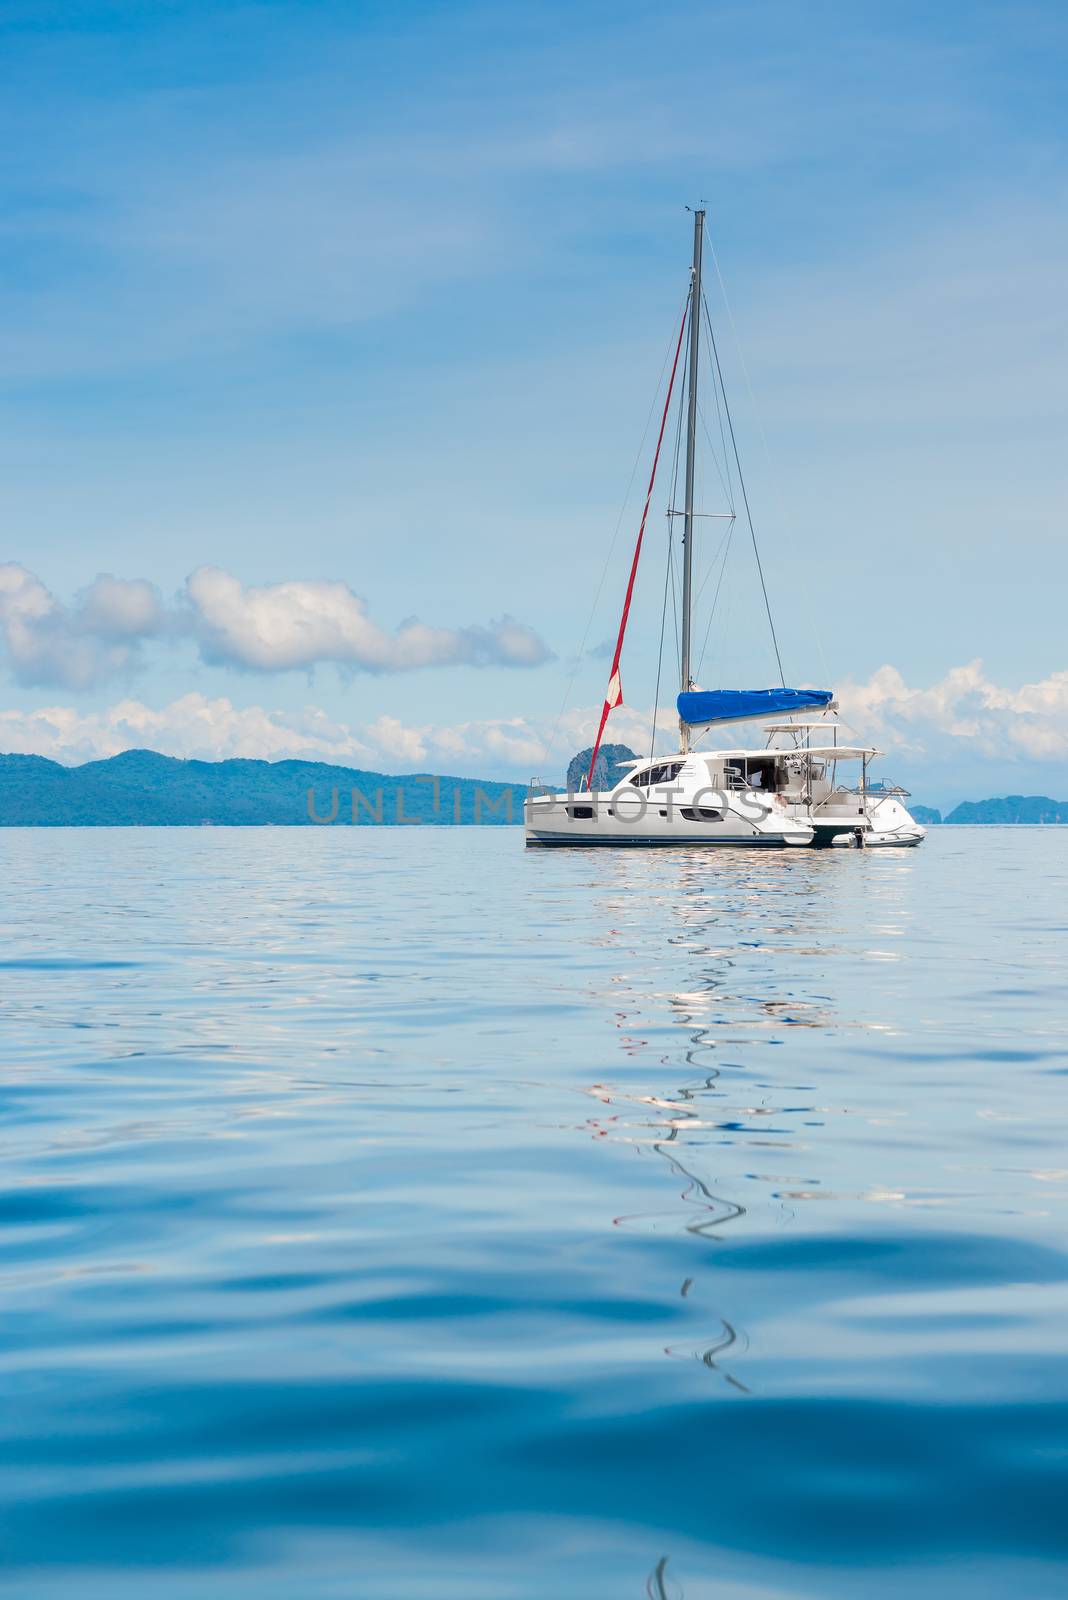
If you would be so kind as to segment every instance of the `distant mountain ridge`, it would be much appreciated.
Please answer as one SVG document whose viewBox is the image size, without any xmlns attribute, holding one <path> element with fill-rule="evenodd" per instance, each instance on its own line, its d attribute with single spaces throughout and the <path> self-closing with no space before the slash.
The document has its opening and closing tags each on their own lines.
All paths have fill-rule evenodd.
<svg viewBox="0 0 1068 1600">
<path fill-rule="evenodd" d="M 961 802 L 944 820 L 946 824 L 982 824 L 995 825 L 1018 824 L 1068 824 L 1068 801 L 1057 801 L 1041 796 L 1008 796 L 977 801 Z"/>
<path fill-rule="evenodd" d="M 424 774 L 397 776 L 319 762 L 235 759 L 216 762 L 178 759 L 147 750 L 133 750 L 71 768 L 36 755 L 0 755 L 0 826 L 319 825 L 411 825 L 516 824 L 521 822 L 525 786 Z"/>
<path fill-rule="evenodd" d="M 1068 801 L 1057 801 L 1041 796 L 1009 796 L 962 802 L 944 816 L 936 809 L 908 801 L 908 808 L 916 821 L 926 825 L 1048 825 L 1068 824 Z"/>
</svg>

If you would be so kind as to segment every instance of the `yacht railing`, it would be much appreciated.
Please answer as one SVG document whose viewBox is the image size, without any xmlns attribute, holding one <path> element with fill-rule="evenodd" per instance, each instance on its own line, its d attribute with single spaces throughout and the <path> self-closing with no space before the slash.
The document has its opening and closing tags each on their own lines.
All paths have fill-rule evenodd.
<svg viewBox="0 0 1068 1600">
<path fill-rule="evenodd" d="M 884 798 L 890 797 L 910 799 L 910 791 L 899 785 L 893 784 L 883 784 L 877 787 L 857 785 L 852 787 L 841 785 L 836 787 L 829 799 L 835 794 L 847 794 L 865 798 L 874 804 Z"/>
</svg>

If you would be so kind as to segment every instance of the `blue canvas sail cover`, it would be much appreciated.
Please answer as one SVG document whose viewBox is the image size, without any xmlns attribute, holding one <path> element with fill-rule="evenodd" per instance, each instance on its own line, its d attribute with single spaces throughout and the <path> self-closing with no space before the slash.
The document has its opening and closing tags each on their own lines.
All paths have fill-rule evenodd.
<svg viewBox="0 0 1068 1600">
<path fill-rule="evenodd" d="M 781 689 L 692 691 L 680 693 L 677 699 L 678 713 L 683 722 L 693 725 L 740 721 L 826 708 L 832 700 L 832 691 Z"/>
</svg>

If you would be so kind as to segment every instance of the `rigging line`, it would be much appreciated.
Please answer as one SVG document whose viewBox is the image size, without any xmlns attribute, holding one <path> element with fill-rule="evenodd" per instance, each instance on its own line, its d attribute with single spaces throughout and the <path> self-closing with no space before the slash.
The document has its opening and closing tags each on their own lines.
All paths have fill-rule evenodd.
<svg viewBox="0 0 1068 1600">
<path fill-rule="evenodd" d="M 736 353 L 745 381 L 754 417 L 761 440 L 767 466 L 772 469 L 772 458 L 762 420 L 761 412 L 757 402 L 744 356 L 742 345 L 716 253 L 710 236 L 706 232 L 706 238 L 730 325 Z M 813 620 L 812 633 L 820 659 L 825 681 L 830 677 L 821 635 L 817 625 Z M 801 582 L 809 597 L 811 593 L 808 565 L 802 565 Z M 810 603 L 808 609 L 814 618 L 816 610 Z"/>
<path fill-rule="evenodd" d="M 672 483 L 669 501 L 668 530 L 669 546 L 673 535 L 673 531 L 670 512 L 676 504 L 678 481 L 681 457 L 681 441 L 685 391 L 680 386 L 677 419 L 673 452 Z"/>
<path fill-rule="evenodd" d="M 658 653 L 658 661 L 649 752 L 650 761 L 654 754 L 663 658 L 669 580 L 671 576 L 671 522 L 668 518 L 668 558 L 665 564 L 665 574 L 660 635 Z"/>
<path fill-rule="evenodd" d="M 702 648 L 700 667 L 703 662 L 704 656 L 711 630 L 712 619 L 715 615 L 719 597 L 719 591 L 725 571 L 727 558 L 729 554 L 729 547 L 727 552 L 725 553 L 723 567 L 720 574 L 720 580 L 713 603 L 713 607 Z M 725 636 L 730 624 L 732 596 L 728 590 L 726 610 L 726 619 L 723 630 Z M 712 728 L 706 728 L 699 738 L 698 742 L 712 732 Z"/>
<path fill-rule="evenodd" d="M 701 317 L 692 283 L 681 320 L 646 494 L 632 560 L 609 678 L 608 687 L 592 752 L 586 788 L 591 789 L 598 754 L 606 723 L 612 709 L 622 703 L 620 661 L 634 590 L 649 511 L 666 428 L 684 335 L 691 317 Z"/>
<path fill-rule="evenodd" d="M 724 475 L 711 435 L 709 431 L 702 406 L 698 400 L 697 411 L 705 438 L 711 455 L 728 505 L 732 513 L 734 513 L 733 498 Z"/>
<path fill-rule="evenodd" d="M 730 458 L 725 436 L 719 384 L 717 383 L 715 369 L 711 367 L 712 387 L 723 454 L 723 458 L 729 487 L 728 502 L 732 513 L 736 511 L 733 486 L 730 470 Z"/>
<path fill-rule="evenodd" d="M 725 540 L 726 545 L 711 608 L 698 664 L 697 674 L 699 678 L 711 632 L 712 624 L 715 617 L 719 598 L 730 550 L 730 544 L 736 524 L 732 523 Z"/>
<path fill-rule="evenodd" d="M 726 472 L 726 481 L 706 420 L 704 409 L 698 400 L 697 412 L 708 448 L 713 460 L 732 518 L 731 529 L 736 512 L 734 494 L 730 471 L 730 459 L 724 434 L 722 410 L 715 370 L 711 365 L 709 357 L 702 352 L 702 356 L 709 367 L 721 441 L 723 468 Z M 713 572 L 723 546 L 722 542 L 708 565 L 693 603 L 696 607 Z"/>
<path fill-rule="evenodd" d="M 650 743 L 650 760 L 654 751 L 659 704 L 659 696 L 662 673 L 668 591 L 669 583 L 673 586 L 672 552 L 673 548 L 673 526 L 670 508 L 675 505 L 681 458 L 681 443 L 685 391 L 680 385 L 677 417 L 673 450 L 672 479 L 668 503 L 669 509 L 666 521 L 667 541 L 664 589 L 656 682 Z"/>
<path fill-rule="evenodd" d="M 741 491 L 762 591 L 781 683 L 785 688 L 785 680 L 780 651 L 752 517 L 741 467 L 731 415 L 723 382 L 719 358 L 706 301 L 702 295 L 705 319 L 723 397 L 724 408 Z"/>
<path fill-rule="evenodd" d="M 557 737 L 562 719 L 569 703 L 578 669 L 582 663 L 589 632 L 601 597 L 635 479 L 655 413 L 658 399 L 672 354 L 673 332 L 668 344 L 639 445 L 636 453 L 623 499 L 619 511 L 601 574 L 568 682 L 548 741 L 543 751 L 542 762 L 546 764 Z M 689 305 L 690 291 L 688 287 L 685 304 Z"/>
<path fill-rule="evenodd" d="M 679 605 L 676 587 L 674 525 L 672 518 L 667 516 L 667 577 L 670 582 L 673 624 L 675 639 L 675 660 L 676 674 L 681 673 L 681 646 L 679 632 Z M 673 472 L 673 483 L 670 507 L 674 506 L 677 499 L 678 478 L 682 459 L 681 447 L 684 411 L 686 402 L 685 390 L 680 386 Z"/>
<path fill-rule="evenodd" d="M 709 249 L 712 256 L 717 278 L 730 324 L 736 352 L 744 377 L 754 415 L 761 438 L 767 463 L 771 467 L 771 457 L 759 410 L 742 351 L 741 343 L 714 247 L 709 237 Z"/>
<path fill-rule="evenodd" d="M 681 675 L 681 644 L 679 632 L 679 605 L 676 585 L 674 548 L 669 543 L 669 569 L 671 576 L 672 605 L 676 652 L 676 664 Z"/>
<path fill-rule="evenodd" d="M 733 530 L 733 519 L 731 526 L 723 536 L 719 545 L 709 560 L 708 566 L 700 585 L 694 597 L 693 604 L 695 610 L 708 583 L 715 571 L 720 558 Z"/>
</svg>

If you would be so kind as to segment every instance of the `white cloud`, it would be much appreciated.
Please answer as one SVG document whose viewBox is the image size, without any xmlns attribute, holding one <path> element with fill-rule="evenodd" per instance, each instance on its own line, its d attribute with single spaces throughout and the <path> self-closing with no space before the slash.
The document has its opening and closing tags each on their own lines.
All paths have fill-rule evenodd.
<svg viewBox="0 0 1068 1600">
<path fill-rule="evenodd" d="M 910 688 L 898 668 L 888 665 L 879 669 L 866 684 L 846 684 L 837 692 L 843 715 L 860 736 L 871 739 L 889 752 L 900 751 L 914 757 L 944 757 L 949 749 L 966 749 L 969 755 L 1015 760 L 1046 759 L 1056 761 L 1068 759 L 1068 671 L 1054 672 L 1041 681 L 1013 689 L 998 686 L 985 677 L 980 660 L 952 669 L 930 688 Z"/>
<path fill-rule="evenodd" d="M 330 663 L 348 671 L 394 672 L 449 665 L 536 668 L 553 655 L 534 630 L 508 616 L 484 626 L 433 627 L 412 617 L 390 634 L 368 617 L 366 602 L 341 580 L 295 581 L 250 587 L 215 566 L 201 566 L 191 574 L 175 606 L 167 609 L 152 583 L 101 575 L 68 606 L 57 599 L 39 578 L 18 563 L 0 564 L 0 633 L 14 678 L 24 685 L 86 690 L 139 666 L 141 641 L 163 634 L 192 634 L 206 662 L 264 672 L 279 672 Z"/>
<path fill-rule="evenodd" d="M 368 617 L 366 602 L 342 581 L 295 581 L 248 587 L 217 567 L 201 566 L 188 577 L 185 593 L 193 613 L 193 625 L 205 660 L 263 671 L 280 671 L 330 662 L 368 672 L 400 671 L 452 664 L 534 667 L 550 659 L 550 651 L 533 630 L 507 616 L 492 624 L 454 629 L 429 626 L 415 618 L 404 621 L 394 634 L 387 633 Z"/>
<path fill-rule="evenodd" d="M 519 720 L 468 722 L 451 727 L 407 726 L 394 717 L 384 715 L 368 726 L 350 726 L 336 721 L 314 705 L 295 713 L 255 705 L 240 707 L 225 697 L 210 698 L 191 692 L 156 710 L 136 699 L 125 699 L 102 711 L 82 712 L 68 705 L 28 711 L 0 710 L 0 751 L 38 754 L 68 764 L 112 756 L 126 749 L 148 747 L 173 756 L 216 760 L 237 757 L 274 760 L 291 758 L 327 761 L 388 771 L 395 768 L 479 771 L 486 767 L 520 769 L 541 751 L 538 735 Z"/>
<path fill-rule="evenodd" d="M 112 756 L 126 749 L 148 747 L 172 756 L 215 760 L 238 757 L 274 760 L 291 758 L 328 761 L 382 771 L 423 769 L 488 776 L 501 773 L 519 778 L 562 770 L 576 749 L 590 742 L 597 713 L 591 708 L 574 710 L 561 722 L 551 754 L 543 759 L 550 723 L 517 717 L 465 721 L 450 725 L 406 724 L 387 714 L 366 725 L 346 725 L 313 705 L 295 713 L 257 705 L 238 707 L 228 698 L 189 693 L 158 709 L 130 697 L 102 710 L 86 712 L 62 705 L 30 711 L 0 710 L 0 751 L 37 754 L 68 764 Z M 644 721 L 639 714 L 621 711 L 610 735 L 615 741 L 636 734 Z"/>
<path fill-rule="evenodd" d="M 156 587 L 143 579 L 128 580 L 116 578 L 109 574 L 102 574 L 78 596 L 78 615 L 82 626 L 98 636 L 116 639 L 135 639 L 150 636 L 160 631 L 163 623 L 162 599 Z"/>
<path fill-rule="evenodd" d="M 211 698 L 191 692 L 156 710 L 135 699 L 126 699 L 101 711 L 83 712 L 66 705 L 30 711 L 0 711 L 0 748 L 7 752 L 36 753 L 67 764 L 112 756 L 130 748 L 150 748 L 174 756 L 215 760 L 237 757 L 265 759 L 303 758 L 358 765 L 367 763 L 374 753 L 352 730 L 331 720 L 321 709 L 312 707 L 295 715 L 258 706 L 238 707 L 225 697 Z"/>
<path fill-rule="evenodd" d="M 218 760 L 230 757 L 321 760 L 382 771 L 425 770 L 490 777 L 558 779 L 573 754 L 591 743 L 601 707 L 577 706 L 559 719 L 512 717 L 409 724 L 386 712 L 367 724 L 345 724 L 314 705 L 295 713 L 191 692 L 158 709 L 127 698 L 104 710 L 88 712 L 61 705 L 32 711 L 0 710 L 0 751 L 40 754 L 69 764 L 109 756 L 129 748 L 149 747 L 170 755 Z M 1043 681 L 1008 690 L 987 680 L 976 662 L 954 669 L 929 688 L 911 688 L 898 669 L 885 665 L 864 684 L 846 684 L 839 693 L 843 716 L 854 733 L 922 771 L 941 763 L 995 762 L 1005 784 L 1007 765 L 1068 762 L 1068 671 L 1053 673 Z M 623 706 L 609 718 L 605 738 L 643 752 L 649 749 L 652 716 L 647 711 Z M 667 748 L 674 736 L 673 719 L 661 710 L 656 747 Z M 732 739 L 746 739 L 746 728 L 730 729 Z"/>
<path fill-rule="evenodd" d="M 367 729 L 372 744 L 386 755 L 409 765 L 420 763 L 426 758 L 425 737 L 429 729 L 407 727 L 396 718 L 388 715 L 383 715 Z"/>
<path fill-rule="evenodd" d="M 484 769 L 529 775 L 543 759 L 546 740 L 543 726 L 521 717 L 475 720 L 444 726 L 429 724 L 407 728 L 393 717 L 383 716 L 365 729 L 366 736 L 373 745 L 409 765 L 432 763 L 437 766 L 451 762 L 468 769 L 481 763 Z"/>
<path fill-rule="evenodd" d="M 0 564 L 0 629 L 13 675 L 21 684 L 86 689 L 129 670 L 137 663 L 139 641 L 160 631 L 164 623 L 164 611 L 158 591 L 145 580 L 124 580 L 103 574 L 77 595 L 73 606 L 63 605 L 36 576 L 18 563 Z"/>
</svg>

